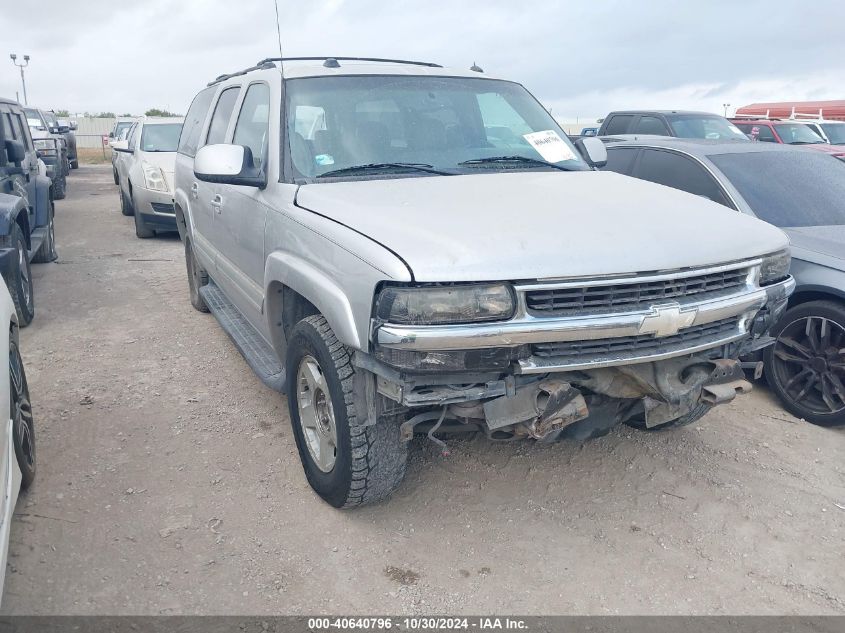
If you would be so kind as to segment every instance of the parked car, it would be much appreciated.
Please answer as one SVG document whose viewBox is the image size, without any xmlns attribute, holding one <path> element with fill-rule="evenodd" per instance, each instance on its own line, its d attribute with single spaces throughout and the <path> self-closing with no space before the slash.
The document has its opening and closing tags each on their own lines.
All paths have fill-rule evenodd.
<svg viewBox="0 0 845 633">
<path fill-rule="evenodd" d="M 792 272 L 798 287 L 789 302 L 789 309 L 771 330 L 777 342 L 764 352 L 766 378 L 787 409 L 795 415 L 815 424 L 830 425 L 845 423 L 845 165 L 829 157 L 802 149 L 764 143 L 741 144 L 669 139 L 650 139 L 646 141 L 609 141 L 607 169 L 709 198 L 727 207 L 759 218 L 782 228 L 790 236 L 792 247 Z"/>
<path fill-rule="evenodd" d="M 4 486 L 0 501 L 0 571 L 0 597 L 3 591 L 12 517 L 20 491 L 29 488 L 33 483 L 36 472 L 35 432 L 30 397 L 23 363 L 19 349 L 17 316 L 15 306 L 6 286 L 0 283 L 0 320 L 5 326 L 0 332 L 0 349 L 5 349 L 8 357 L 7 369 L 0 378 L 0 409 L 9 413 L 0 435 L 0 474 Z"/>
<path fill-rule="evenodd" d="M 587 439 L 623 422 L 644 429 L 677 427 L 701 418 L 711 408 L 750 388 L 737 358 L 760 339 L 784 307 L 791 288 L 787 237 L 778 229 L 694 196 L 593 169 L 607 157 L 597 138 L 579 139 L 577 149 L 543 106 L 519 84 L 425 62 L 320 58 L 285 61 L 283 76 L 273 58 L 236 74 L 220 76 L 193 99 L 180 137 L 175 174 L 176 218 L 185 248 L 191 303 L 200 311 L 211 310 L 265 384 L 288 394 L 290 418 L 306 477 L 318 495 L 334 507 L 349 507 L 387 497 L 404 476 L 409 439 L 421 431 L 445 450 L 437 431 L 481 430 L 493 438 Z"/>
<path fill-rule="evenodd" d="M 791 120 L 763 119 L 754 120 L 742 119 L 735 119 L 733 123 L 753 140 L 771 143 L 806 146 L 814 150 L 828 154 L 845 161 L 845 146 L 830 145 L 808 124 Z"/>
<path fill-rule="evenodd" d="M 124 215 L 133 215 L 137 238 L 150 238 L 158 231 L 177 231 L 173 201 L 173 175 L 176 150 L 183 122 L 183 118 L 149 118 L 138 122 L 132 127 L 127 140 L 114 142 L 113 150 L 120 155 L 116 162 L 120 192 L 121 210 Z"/>
<path fill-rule="evenodd" d="M 52 128 L 44 111 L 34 108 L 24 107 L 23 109 L 31 134 L 40 157 L 48 168 L 48 176 L 52 179 L 53 199 L 57 200 L 64 199 L 66 195 L 67 181 L 66 179 L 70 169 L 68 154 L 67 142 L 64 135 L 60 134 L 56 128 Z"/>
<path fill-rule="evenodd" d="M 134 119 L 133 121 L 117 121 L 113 129 L 109 134 L 109 146 L 113 149 L 115 142 L 119 141 L 126 140 L 130 131 L 135 123 Z M 111 160 L 112 160 L 114 184 L 119 186 L 119 177 L 117 169 L 118 153 L 112 151 Z"/>
<path fill-rule="evenodd" d="M 20 327 L 28 326 L 34 315 L 34 296 L 30 262 L 49 262 L 55 259 L 54 213 L 50 179 L 39 173 L 39 162 L 36 152 L 37 141 L 33 142 L 20 105 L 14 101 L 0 98 L 0 271 L 13 299 L 17 312 L 17 322 Z"/>
<path fill-rule="evenodd" d="M 77 148 L 77 142 L 74 132 L 77 128 L 77 124 L 73 121 L 69 121 L 64 119 L 57 119 L 57 126 L 58 132 L 64 136 L 67 147 L 69 165 L 71 169 L 78 169 L 79 166 Z"/>
<path fill-rule="evenodd" d="M 642 135 L 653 135 L 686 138 L 704 138 L 714 140 L 723 140 L 748 141 L 747 137 L 734 125 L 724 117 L 710 113 L 673 110 L 665 111 L 645 110 L 612 112 L 603 120 L 597 136 Z"/>
<path fill-rule="evenodd" d="M 598 129 L 600 128 L 594 127 L 583 127 L 579 135 L 583 137 L 596 136 L 598 133 Z"/>
</svg>

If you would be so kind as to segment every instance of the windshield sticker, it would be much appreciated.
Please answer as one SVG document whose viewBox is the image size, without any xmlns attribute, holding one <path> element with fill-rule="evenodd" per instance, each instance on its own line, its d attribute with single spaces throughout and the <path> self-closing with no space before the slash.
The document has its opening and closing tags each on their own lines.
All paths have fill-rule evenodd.
<svg viewBox="0 0 845 633">
<path fill-rule="evenodd" d="M 316 165 L 321 166 L 332 165 L 334 164 L 334 160 L 333 156 L 326 154 L 318 154 L 314 158 Z"/>
<path fill-rule="evenodd" d="M 523 134 L 523 138 L 548 162 L 556 163 L 561 161 L 572 160 L 576 159 L 575 154 L 559 135 L 555 130 L 547 130 L 545 131 Z"/>
</svg>

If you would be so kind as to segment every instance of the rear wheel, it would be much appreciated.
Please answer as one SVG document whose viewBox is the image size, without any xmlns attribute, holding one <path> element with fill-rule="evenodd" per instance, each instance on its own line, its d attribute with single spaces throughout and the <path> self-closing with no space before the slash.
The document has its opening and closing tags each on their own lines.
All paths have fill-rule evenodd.
<svg viewBox="0 0 845 633">
<path fill-rule="evenodd" d="M 814 424 L 825 426 L 845 425 L 845 305 L 831 301 L 814 301 L 798 305 L 788 310 L 777 324 L 771 329 L 771 334 L 776 340 L 775 344 L 767 349 L 764 358 L 766 380 L 789 412 Z"/>
<path fill-rule="evenodd" d="M 318 314 L 302 319 L 293 329 L 286 358 L 287 389 L 290 417 L 299 453 L 308 482 L 318 495 L 335 508 L 348 508 L 374 502 L 389 496 L 401 482 L 404 476 L 407 456 L 407 444 L 401 440 L 399 424 L 393 419 L 379 417 L 375 425 L 365 425 L 365 412 L 358 413 L 361 403 L 356 402 L 353 386 L 356 372 L 346 347 L 338 341 L 325 319 Z"/>
<path fill-rule="evenodd" d="M 14 248 L 16 265 L 11 272 L 11 278 L 6 279 L 7 285 L 15 306 L 20 327 L 24 327 L 30 323 L 34 316 L 34 295 L 28 251 L 21 228 L 17 223 L 13 223 L 9 235 L 0 237 L 0 247 Z"/>
<path fill-rule="evenodd" d="M 207 273 L 196 259 L 190 240 L 186 238 L 185 243 L 185 255 L 190 297 L 190 301 L 194 308 L 201 312 L 208 312 L 209 310 L 199 291 L 201 287 L 207 285 L 209 280 Z"/>
<path fill-rule="evenodd" d="M 35 437 L 31 403 L 23 364 L 16 341 L 10 339 L 9 350 L 10 395 L 11 418 L 13 423 L 13 441 L 16 458 L 22 474 L 21 488 L 25 490 L 34 482 L 36 471 Z"/>
</svg>

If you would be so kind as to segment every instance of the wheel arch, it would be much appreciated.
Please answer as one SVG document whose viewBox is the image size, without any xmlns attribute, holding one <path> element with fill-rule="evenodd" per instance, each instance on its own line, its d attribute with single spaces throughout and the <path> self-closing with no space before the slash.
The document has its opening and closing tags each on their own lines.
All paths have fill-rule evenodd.
<svg viewBox="0 0 845 633">
<path fill-rule="evenodd" d="M 26 204 L 23 198 L 9 194 L 0 194 L 0 235 L 7 235 L 11 232 L 13 224 L 17 224 L 22 230 L 27 248 L 31 248 L 29 220 Z"/>
<path fill-rule="evenodd" d="M 827 286 L 815 285 L 808 285 L 798 287 L 790 297 L 788 303 L 788 308 L 790 308 L 813 301 L 835 301 L 841 303 L 845 303 L 845 290 Z"/>
</svg>

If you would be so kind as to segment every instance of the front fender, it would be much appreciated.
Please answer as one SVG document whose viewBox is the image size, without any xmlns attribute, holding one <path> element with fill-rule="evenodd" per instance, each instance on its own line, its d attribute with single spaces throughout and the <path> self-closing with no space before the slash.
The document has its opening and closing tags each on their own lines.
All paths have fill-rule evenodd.
<svg viewBox="0 0 845 633">
<path fill-rule="evenodd" d="M 190 215 L 190 205 L 188 197 L 186 193 L 183 189 L 176 189 L 174 193 L 174 199 L 177 229 L 182 240 L 184 242 L 187 236 L 193 238 L 192 229 L 192 223 Z"/>
<path fill-rule="evenodd" d="M 4 193 L 0 193 L 0 235 L 9 235 L 12 226 L 17 220 L 18 217 L 22 212 L 28 221 L 27 209 L 25 201 L 22 197 Z M 26 231 L 24 237 L 28 245 L 29 237 L 28 230 Z"/>
<path fill-rule="evenodd" d="M 339 341 L 355 349 L 362 349 L 353 311 L 350 302 L 343 290 L 329 277 L 311 264 L 287 252 L 276 251 L 270 254 L 265 264 L 264 283 L 265 293 L 269 292 L 275 283 L 281 283 L 302 296 L 313 304 L 327 320 Z"/>
</svg>

